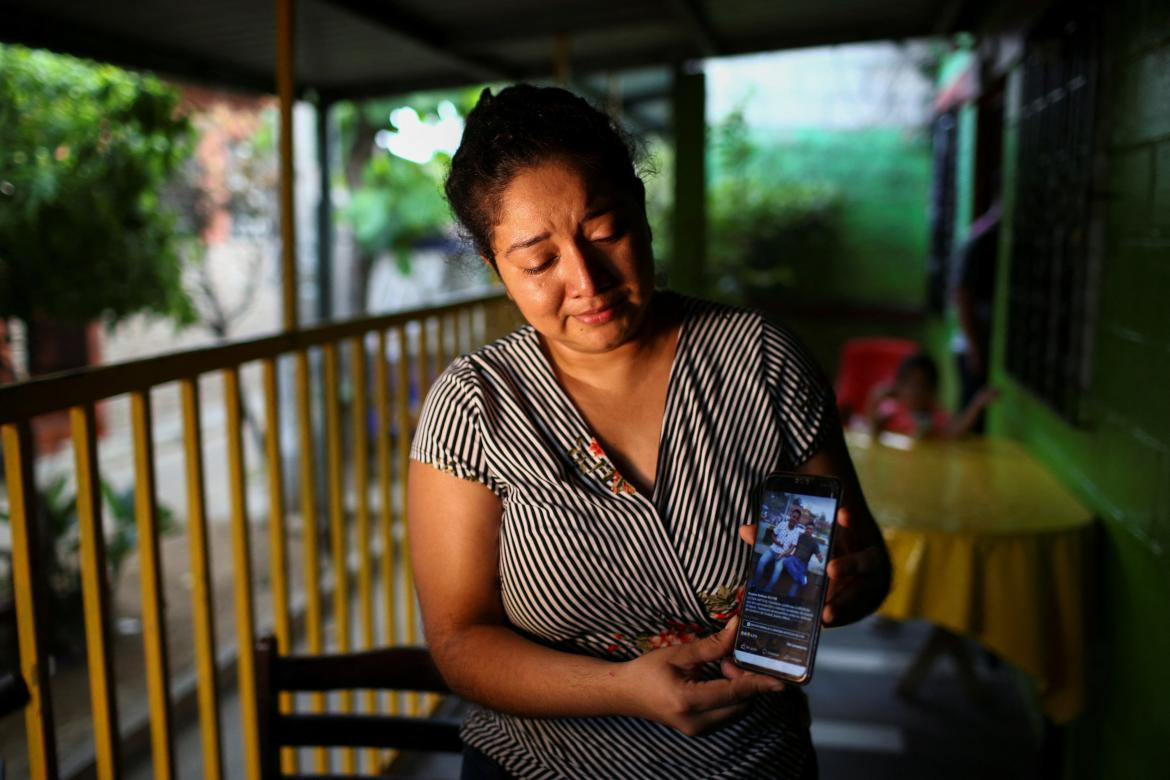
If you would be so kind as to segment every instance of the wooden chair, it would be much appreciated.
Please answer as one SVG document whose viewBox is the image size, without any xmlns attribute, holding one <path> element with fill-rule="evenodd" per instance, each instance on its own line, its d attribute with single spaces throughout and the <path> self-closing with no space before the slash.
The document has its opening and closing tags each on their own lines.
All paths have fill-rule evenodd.
<svg viewBox="0 0 1170 780">
<path fill-rule="evenodd" d="M 281 713 L 279 707 L 280 693 L 290 693 L 366 689 L 449 693 L 426 648 L 396 647 L 353 653 L 313 656 L 279 655 L 274 637 L 266 636 L 256 643 L 256 671 L 262 776 L 267 780 L 294 777 L 322 779 L 321 775 L 286 775 L 281 773 L 280 754 L 283 747 L 358 747 L 458 753 L 462 751 L 458 724 L 448 720 L 415 716 L 326 713 Z"/>
</svg>

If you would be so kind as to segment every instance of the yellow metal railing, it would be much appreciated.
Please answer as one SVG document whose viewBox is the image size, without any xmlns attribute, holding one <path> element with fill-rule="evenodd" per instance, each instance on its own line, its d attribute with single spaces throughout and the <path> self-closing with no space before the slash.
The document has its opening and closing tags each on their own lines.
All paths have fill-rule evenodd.
<svg viewBox="0 0 1170 780">
<path fill-rule="evenodd" d="M 415 381 L 420 403 L 433 379 L 452 357 L 510 330 L 517 322 L 514 308 L 497 294 L 396 314 L 328 324 L 270 337 L 105 367 L 97 367 L 0 387 L 1 428 L 12 539 L 12 574 L 22 674 L 32 700 L 25 710 L 29 775 L 38 779 L 58 776 L 54 721 L 35 515 L 34 457 L 30 424 L 39 414 L 69 410 L 73 445 L 95 768 L 98 778 L 118 778 L 123 770 L 111 638 L 111 604 L 106 571 L 95 411 L 98 402 L 129 393 L 144 655 L 154 776 L 159 779 L 175 777 L 175 714 L 172 711 L 150 390 L 164 383 L 179 383 L 195 662 L 203 776 L 218 779 L 224 774 L 199 377 L 218 372 L 223 378 L 238 684 L 246 777 L 259 778 L 253 649 L 258 618 L 272 627 L 282 653 L 295 645 L 280 421 L 280 358 L 292 359 L 302 542 L 303 648 L 310 654 L 351 649 L 351 636 L 371 648 L 381 633 L 385 644 L 419 642 L 404 513 L 410 433 L 417 408 L 411 408 L 410 384 Z M 262 371 L 263 443 L 269 507 L 266 515 L 271 614 L 256 615 L 250 528 L 258 519 L 249 516 L 241 367 L 258 362 Z M 313 431 L 312 351 L 321 353 L 329 567 L 332 575 L 330 645 L 327 646 L 316 483 L 317 450 Z M 378 697 L 369 691 L 359 704 L 365 712 L 399 711 L 398 696 Z M 356 539 L 356 634 L 351 634 L 350 534 Z M 350 390 L 348 420 L 339 393 L 346 363 Z M 324 749 L 313 752 L 316 771 L 330 771 L 330 757 Z M 355 751 L 341 751 L 345 774 L 357 770 Z M 383 757 L 376 750 L 366 756 L 367 771 L 375 770 Z M 326 705 L 322 694 L 311 697 L 309 708 L 319 711 Z M 416 711 L 427 703 L 410 695 L 405 708 Z M 282 757 L 286 768 L 296 766 L 291 750 Z M 355 702 L 343 696 L 341 710 L 351 712 Z"/>
</svg>

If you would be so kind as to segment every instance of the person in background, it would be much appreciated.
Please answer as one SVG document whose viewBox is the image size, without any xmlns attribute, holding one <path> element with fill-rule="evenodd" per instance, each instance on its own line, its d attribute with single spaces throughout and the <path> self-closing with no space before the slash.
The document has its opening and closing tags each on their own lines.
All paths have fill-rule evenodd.
<svg viewBox="0 0 1170 780">
<path fill-rule="evenodd" d="M 952 349 L 955 354 L 960 381 L 960 408 L 967 408 L 974 402 L 987 381 L 1001 209 L 997 199 L 972 225 L 968 236 L 956 256 L 952 292 L 959 328 L 952 343 Z M 984 429 L 984 418 L 981 411 L 972 422 L 971 431 L 981 434 Z"/>
<path fill-rule="evenodd" d="M 924 353 L 917 353 L 903 360 L 892 383 L 875 386 L 867 403 L 867 422 L 871 432 L 876 435 L 884 430 L 916 438 L 958 438 L 970 433 L 986 406 L 999 396 L 994 388 L 983 388 L 977 391 L 959 415 L 953 419 L 938 404 L 939 373 L 935 361 Z"/>
</svg>

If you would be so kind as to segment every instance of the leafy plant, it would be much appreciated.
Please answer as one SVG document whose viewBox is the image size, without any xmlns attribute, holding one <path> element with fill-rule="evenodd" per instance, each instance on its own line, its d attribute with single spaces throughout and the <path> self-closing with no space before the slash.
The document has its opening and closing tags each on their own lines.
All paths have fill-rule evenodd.
<svg viewBox="0 0 1170 780">
<path fill-rule="evenodd" d="M 83 648 L 79 638 L 85 635 L 80 625 L 83 618 L 81 598 L 79 520 L 77 509 L 77 497 L 65 476 L 59 475 L 38 492 L 37 505 L 40 531 L 42 535 L 39 559 L 44 567 L 44 579 L 49 591 L 53 649 L 61 655 L 79 655 Z M 103 480 L 101 484 L 104 517 L 113 521 L 106 524 L 105 545 L 108 584 L 112 590 L 129 556 L 137 547 L 137 525 L 133 487 L 118 491 Z M 160 503 L 156 507 L 160 535 L 169 535 L 178 528 L 172 509 Z M 11 581 L 3 581 L 0 597 L 7 602 L 11 597 Z M 0 522 L 7 524 L 10 520 L 6 513 L 0 512 Z"/>
<path fill-rule="evenodd" d="M 362 185 L 352 195 L 341 214 L 353 227 L 355 238 L 367 254 L 375 256 L 387 251 L 393 252 L 399 269 L 409 272 L 409 249 L 419 241 L 440 234 L 450 221 L 448 207 L 441 192 L 444 164 L 436 160 L 421 164 L 395 157 L 388 153 L 379 153 L 370 159 L 362 174 Z"/>
<path fill-rule="evenodd" d="M 196 314 L 181 285 L 182 245 L 187 239 L 160 195 L 171 176 L 191 153 L 193 132 L 188 119 L 180 114 L 178 92 L 157 79 L 42 51 L 0 44 L 0 224 L 0 317 L 41 318 L 81 323 L 105 316 L 114 321 L 140 311 L 171 317 L 181 323 L 192 323 Z"/>
<path fill-rule="evenodd" d="M 734 112 L 713 130 L 714 170 L 708 192 L 708 264 L 717 289 L 723 298 L 756 305 L 767 305 L 777 296 L 792 292 L 829 261 L 836 248 L 839 233 L 841 196 L 831 183 L 779 178 L 770 166 L 762 165 L 760 150 L 752 140 L 742 111 Z"/>
<path fill-rule="evenodd" d="M 449 233 L 452 220 L 441 189 L 449 161 L 443 152 L 423 164 L 395 156 L 377 142 L 380 134 L 402 130 L 393 124 L 391 116 L 397 109 L 410 108 L 421 121 L 429 123 L 441 119 L 443 103 L 452 104 L 459 116 L 467 116 L 479 95 L 479 88 L 408 94 L 391 99 L 338 104 L 335 113 L 343 162 L 341 169 L 345 180 L 337 182 L 349 191 L 348 201 L 338 211 L 339 219 L 351 228 L 359 251 L 355 253 L 352 297 L 359 308 L 365 305 L 369 277 L 378 256 L 390 251 L 400 271 L 409 274 L 412 249 L 421 241 Z"/>
</svg>

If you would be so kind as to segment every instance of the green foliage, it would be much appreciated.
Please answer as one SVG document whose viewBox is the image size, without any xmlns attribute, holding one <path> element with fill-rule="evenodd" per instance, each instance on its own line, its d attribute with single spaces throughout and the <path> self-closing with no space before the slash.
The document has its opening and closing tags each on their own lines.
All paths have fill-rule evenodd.
<svg viewBox="0 0 1170 780">
<path fill-rule="evenodd" d="M 37 503 L 41 533 L 47 536 L 46 577 L 51 590 L 63 597 L 80 589 L 79 553 L 80 549 L 77 498 L 64 475 L 59 475 L 38 492 Z M 118 490 L 103 480 L 100 487 L 103 505 L 103 517 L 110 519 L 106 523 L 105 549 L 108 579 L 112 582 L 116 581 L 127 558 L 137 548 L 137 524 L 134 487 Z M 171 509 L 160 501 L 156 506 L 158 530 L 161 535 L 168 535 L 176 531 L 178 527 Z M 0 522 L 9 523 L 8 515 L 0 511 Z"/>
<path fill-rule="evenodd" d="M 646 152 L 651 165 L 642 175 L 646 190 L 646 213 L 652 236 L 652 245 L 656 266 L 668 268 L 673 257 L 673 196 L 674 149 L 672 144 L 660 136 L 651 136 L 646 139 Z"/>
<path fill-rule="evenodd" d="M 38 555 L 48 589 L 49 641 L 51 653 L 66 661 L 79 659 L 84 651 L 84 609 L 81 593 L 79 524 L 76 495 L 71 489 L 65 475 L 60 475 L 38 491 L 37 506 L 41 549 Z M 118 491 L 102 481 L 103 515 L 107 518 L 105 539 L 106 545 L 107 581 L 113 588 L 127 558 L 137 547 L 137 524 L 134 509 L 134 488 Z M 167 535 L 178 529 L 173 512 L 160 503 L 157 508 L 157 518 L 160 534 Z M 15 659 L 14 638 L 0 635 L 0 663 L 12 664 Z M 0 601 L 11 601 L 11 581 L 0 581 Z M 10 518 L 0 511 L 0 522 L 7 524 Z"/>
<path fill-rule="evenodd" d="M 712 129 L 713 165 L 708 192 L 708 255 L 709 271 L 721 298 L 761 306 L 796 289 L 804 278 L 814 275 L 833 255 L 838 245 L 841 201 L 837 188 L 827 182 L 777 178 L 774 166 L 762 165 L 762 152 L 752 141 L 742 112 L 733 112 L 722 124 Z"/>
<path fill-rule="evenodd" d="M 420 240 L 442 234 L 452 222 L 442 187 L 450 160 L 442 153 L 427 163 L 417 163 L 397 157 L 373 144 L 377 131 L 396 130 L 389 117 L 397 108 L 412 107 L 425 122 L 437 118 L 440 103 L 450 100 L 461 116 L 467 116 L 477 99 L 481 88 L 408 94 L 396 98 L 341 104 L 335 109 L 344 161 L 344 169 L 349 172 L 350 199 L 339 212 L 340 219 L 349 224 L 363 253 L 373 258 L 387 251 L 393 252 L 401 270 L 409 272 L 409 248 Z"/>
<path fill-rule="evenodd" d="M 341 213 L 353 228 L 356 239 L 366 254 L 376 256 L 386 251 L 393 252 L 399 265 L 404 271 L 409 269 L 408 250 L 418 240 L 438 234 L 450 221 L 449 210 L 440 188 L 447 166 L 436 159 L 422 165 L 396 157 L 384 151 L 380 151 L 368 161 L 362 174 L 362 186 L 354 192 Z"/>
<path fill-rule="evenodd" d="M 161 192 L 192 151 L 192 127 L 179 112 L 179 93 L 157 79 L 46 52 L 0 45 L 0 317 L 39 317 L 82 323 L 102 316 L 116 320 L 141 311 L 172 317 L 182 324 L 194 321 L 195 312 L 181 285 L 183 238 L 174 215 L 161 200 Z"/>
</svg>

